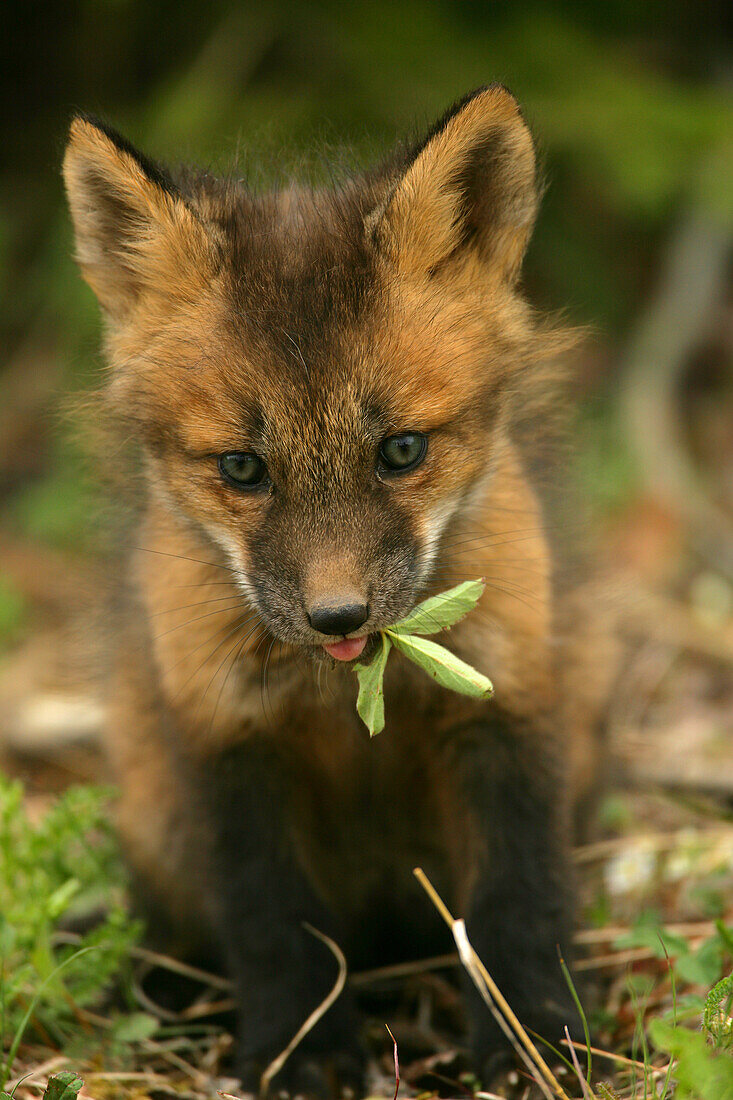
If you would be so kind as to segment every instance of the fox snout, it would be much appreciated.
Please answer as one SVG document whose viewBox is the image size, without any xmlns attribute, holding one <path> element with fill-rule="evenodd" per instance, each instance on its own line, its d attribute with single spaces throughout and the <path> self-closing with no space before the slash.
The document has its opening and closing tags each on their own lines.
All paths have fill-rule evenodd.
<svg viewBox="0 0 733 1100">
<path fill-rule="evenodd" d="M 307 569 L 303 582 L 302 595 L 308 621 L 313 629 L 326 636 L 343 636 L 357 630 L 367 622 L 370 612 L 368 586 L 352 556 L 347 554 L 312 562 Z"/>
<path fill-rule="evenodd" d="M 307 612 L 309 623 L 316 630 L 325 635 L 346 635 L 362 626 L 369 618 L 369 606 L 354 594 L 341 594 L 325 596 L 321 602 L 314 603 Z"/>
</svg>

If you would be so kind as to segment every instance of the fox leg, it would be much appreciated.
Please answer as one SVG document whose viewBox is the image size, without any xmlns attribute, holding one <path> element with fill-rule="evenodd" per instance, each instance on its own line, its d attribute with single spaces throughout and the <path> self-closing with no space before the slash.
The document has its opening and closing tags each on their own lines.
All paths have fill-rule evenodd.
<svg viewBox="0 0 733 1100">
<path fill-rule="evenodd" d="M 493 719 L 451 730 L 446 748 L 456 794 L 461 798 L 478 857 L 470 871 L 471 879 L 456 885 L 470 941 L 521 1022 L 555 1044 L 562 1037 L 565 1024 L 574 1035 L 579 1030 L 579 1019 L 559 964 L 558 949 L 568 958 L 572 898 L 571 875 L 567 850 L 563 787 L 547 732 L 510 720 Z M 489 1009 L 469 983 L 468 1001 L 473 1047 L 478 1065 L 488 1074 L 507 1044 Z"/>
<path fill-rule="evenodd" d="M 225 751 L 206 765 L 207 774 L 200 774 L 197 785 L 204 797 L 213 843 L 213 876 L 220 907 L 214 922 L 235 988 L 240 1015 L 238 1065 L 245 1087 L 258 1092 L 260 1074 L 283 1049 L 332 988 L 338 973 L 336 961 L 326 946 L 303 927 L 304 922 L 337 939 L 333 919 L 317 897 L 297 861 L 287 830 L 288 786 L 296 781 L 276 747 L 266 742 L 253 740 Z M 275 1080 L 275 1086 L 305 1096 L 331 1094 L 338 1083 L 357 1087 L 361 1084 L 362 1056 L 357 1040 L 358 1030 L 347 990 L 298 1047 Z"/>
</svg>

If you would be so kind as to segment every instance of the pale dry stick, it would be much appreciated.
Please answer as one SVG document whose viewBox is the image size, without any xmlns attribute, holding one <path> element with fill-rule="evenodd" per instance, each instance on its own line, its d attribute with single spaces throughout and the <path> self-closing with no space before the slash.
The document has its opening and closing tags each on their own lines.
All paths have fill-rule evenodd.
<svg viewBox="0 0 733 1100">
<path fill-rule="evenodd" d="M 301 1026 L 284 1050 L 271 1062 L 262 1075 L 260 1081 L 260 1089 L 261 1095 L 266 1095 L 270 1081 L 278 1073 L 292 1053 L 304 1038 L 312 1029 L 341 994 L 346 983 L 347 969 L 346 959 L 338 945 L 326 935 L 306 922 L 303 922 L 303 927 L 327 946 L 337 960 L 339 971 L 335 984 L 324 1000 L 318 1005 Z"/>
<path fill-rule="evenodd" d="M 638 962 L 650 960 L 656 957 L 653 950 L 645 947 L 629 949 L 628 950 L 585 959 L 576 960 L 574 966 L 576 971 L 588 971 L 602 969 L 608 967 L 623 966 Z"/>
<path fill-rule="evenodd" d="M 407 977 L 424 972 L 456 966 L 461 962 L 456 952 L 444 955 L 438 956 L 385 966 L 352 974 L 349 984 L 357 987 L 370 984 L 375 981 Z"/>
<path fill-rule="evenodd" d="M 479 960 L 468 940 L 464 920 L 455 920 L 451 926 L 454 937 L 458 946 L 461 960 L 484 1001 L 489 1008 L 495 1020 L 524 1063 L 533 1081 L 537 1084 L 546 1100 L 552 1100 L 552 1093 L 543 1079 L 542 1070 L 538 1078 L 538 1067 L 533 1058 L 525 1049 L 505 1018 L 499 1010 L 480 969 L 477 964 Z"/>
<path fill-rule="evenodd" d="M 30 1075 L 21 1075 L 14 1079 L 9 1080 L 5 1087 L 6 1094 L 12 1095 L 21 1083 L 29 1087 L 37 1087 L 41 1082 L 36 1081 L 36 1078 L 43 1078 L 42 1086 L 45 1090 L 46 1077 L 52 1072 L 63 1066 L 68 1064 L 68 1059 L 64 1056 L 57 1055 L 38 1066 Z"/>
<path fill-rule="evenodd" d="M 628 935 L 632 930 L 629 926 L 620 925 L 594 929 L 583 929 L 576 932 L 573 937 L 573 942 L 579 945 L 592 945 L 618 939 L 623 936 Z M 714 921 L 696 921 L 692 922 L 670 923 L 664 925 L 664 931 L 670 934 L 679 936 L 704 938 L 714 934 L 716 927 Z"/>
<path fill-rule="evenodd" d="M 114 1071 L 110 1072 L 103 1072 L 85 1073 L 85 1081 L 103 1081 L 107 1082 L 122 1081 L 147 1081 L 157 1083 L 164 1085 L 168 1083 L 167 1079 L 163 1075 L 153 1072 L 145 1072 L 133 1071 L 129 1072 L 121 1071 Z"/>
<path fill-rule="evenodd" d="M 181 1014 L 156 1003 L 147 994 L 142 986 L 142 982 L 154 967 L 150 963 L 145 973 L 140 977 L 134 975 L 131 980 L 131 990 L 138 1005 L 159 1020 L 170 1023 L 177 1023 Z"/>
<path fill-rule="evenodd" d="M 593 1055 L 633 1068 L 660 1075 L 666 1072 L 669 1067 L 667 1066 L 654 1068 L 651 1070 L 643 1063 L 623 1055 L 607 1051 L 591 1046 L 590 1050 Z M 561 1040 L 561 1045 L 573 1047 L 584 1052 L 588 1049 L 585 1044 L 571 1040 Z"/>
<path fill-rule="evenodd" d="M 233 989 L 233 982 L 229 979 L 180 961 L 146 948 L 137 946 L 132 946 L 127 949 L 130 956 L 153 963 L 163 968 L 208 985 L 226 991 Z M 81 942 L 82 937 L 76 933 L 57 932 L 52 935 L 53 942 L 76 945 Z"/>
<path fill-rule="evenodd" d="M 184 1059 L 174 1051 L 169 1049 L 162 1044 L 148 1038 L 142 1044 L 143 1049 L 150 1053 L 156 1054 L 164 1060 L 184 1073 L 201 1087 L 208 1087 L 211 1080 L 210 1076 Z"/>
<path fill-rule="evenodd" d="M 201 982 L 222 990 L 230 990 L 234 987 L 232 981 L 210 972 L 181 962 L 170 957 L 145 948 L 134 946 L 128 949 L 130 955 L 153 963 L 181 975 Z"/>
<path fill-rule="evenodd" d="M 570 1053 L 574 1068 L 580 1084 L 584 1100 L 594 1100 L 593 1094 L 586 1079 L 583 1075 L 575 1048 L 570 1039 L 570 1034 L 566 1025 L 564 1029 L 566 1037 L 566 1040 L 570 1048 Z"/>
<path fill-rule="evenodd" d="M 419 959 L 358 972 L 351 975 L 349 984 L 358 988 L 375 982 L 392 980 L 460 965 L 460 957 L 456 952 Z M 619 925 L 604 928 L 579 930 L 572 936 L 575 945 L 590 946 L 614 940 L 633 931 L 629 926 Z M 626 953 L 611 953 L 575 962 L 576 969 L 594 969 L 620 962 L 630 962 L 653 957 L 653 952 L 646 948 L 637 948 L 639 954 L 630 956 Z M 664 924 L 667 933 L 699 939 L 712 935 L 715 931 L 715 924 L 711 921 Z"/>
<path fill-rule="evenodd" d="M 191 1005 L 180 1013 L 178 1018 L 182 1021 L 189 1022 L 209 1016 L 234 1011 L 237 1007 L 237 1001 L 233 998 L 226 998 L 226 999 L 213 1002 L 205 1002 Z"/>
<path fill-rule="evenodd" d="M 560 1100 L 569 1100 L 568 1096 L 549 1068 L 485 967 L 471 946 L 466 933 L 465 924 L 462 920 L 455 920 L 423 870 L 415 867 L 414 874 L 453 933 L 462 960 L 466 966 L 472 979 L 489 1006 L 494 1002 L 503 1017 L 503 1031 L 509 1025 L 532 1063 L 532 1069 L 540 1072 L 545 1082 L 538 1082 L 547 1096 L 547 1084 Z M 481 976 L 485 987 L 486 997 L 480 983 L 476 981 L 477 974 Z M 495 1012 L 497 1019 L 501 1014 Z"/>
<path fill-rule="evenodd" d="M 643 846 L 657 852 L 673 848 L 679 844 L 684 846 L 693 843 L 705 844 L 717 839 L 733 837 L 733 827 L 725 825 L 692 830 L 682 829 L 666 833 L 656 833 L 638 834 L 632 837 L 623 837 L 600 841 L 578 847 L 572 852 L 574 863 L 586 863 L 604 859 L 630 846 L 639 847 Z"/>
</svg>

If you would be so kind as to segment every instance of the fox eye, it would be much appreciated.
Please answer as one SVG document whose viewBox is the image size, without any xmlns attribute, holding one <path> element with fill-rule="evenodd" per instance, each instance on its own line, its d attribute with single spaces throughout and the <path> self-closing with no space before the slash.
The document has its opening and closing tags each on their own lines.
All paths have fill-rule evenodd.
<svg viewBox="0 0 733 1100">
<path fill-rule="evenodd" d="M 236 488 L 244 490 L 254 489 L 262 487 L 268 481 L 268 472 L 264 461 L 257 454 L 250 452 L 231 452 L 218 456 L 218 468 L 223 480 Z"/>
<path fill-rule="evenodd" d="M 380 461 L 386 471 L 393 473 L 405 472 L 414 468 L 424 459 L 428 443 L 427 436 L 418 432 L 399 434 L 387 437 L 382 442 L 379 452 Z"/>
</svg>

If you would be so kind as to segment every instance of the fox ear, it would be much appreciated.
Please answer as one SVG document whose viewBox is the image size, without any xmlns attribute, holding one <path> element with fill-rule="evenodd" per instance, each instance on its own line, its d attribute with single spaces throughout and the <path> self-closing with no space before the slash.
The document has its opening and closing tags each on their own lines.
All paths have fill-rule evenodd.
<svg viewBox="0 0 733 1100">
<path fill-rule="evenodd" d="M 128 141 L 100 122 L 78 115 L 72 122 L 63 164 L 63 173 L 75 232 L 77 258 L 84 276 L 111 317 L 118 321 L 129 315 L 145 289 L 167 287 L 177 296 L 195 293 L 195 285 L 210 265 L 211 245 L 205 229 L 165 171 L 136 151 Z"/>
<path fill-rule="evenodd" d="M 430 275 L 449 262 L 477 255 L 490 277 L 511 282 L 516 278 L 533 227 L 537 205 L 534 146 L 516 101 L 505 87 L 494 85 L 475 91 L 448 111 L 411 155 L 373 226 L 376 240 L 401 270 L 420 276 Z"/>
</svg>

